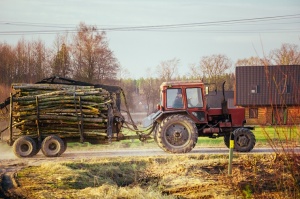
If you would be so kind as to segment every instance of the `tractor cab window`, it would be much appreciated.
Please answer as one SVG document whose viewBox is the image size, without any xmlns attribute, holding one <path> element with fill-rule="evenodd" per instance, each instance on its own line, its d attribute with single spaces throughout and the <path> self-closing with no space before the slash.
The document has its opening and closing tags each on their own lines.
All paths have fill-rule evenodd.
<svg viewBox="0 0 300 199">
<path fill-rule="evenodd" d="M 190 88 L 186 89 L 188 105 L 189 108 L 197 107 L 201 108 L 203 107 L 203 103 L 202 92 L 201 88 Z"/>
<path fill-rule="evenodd" d="M 167 108 L 183 108 L 182 91 L 182 89 L 167 89 Z"/>
</svg>

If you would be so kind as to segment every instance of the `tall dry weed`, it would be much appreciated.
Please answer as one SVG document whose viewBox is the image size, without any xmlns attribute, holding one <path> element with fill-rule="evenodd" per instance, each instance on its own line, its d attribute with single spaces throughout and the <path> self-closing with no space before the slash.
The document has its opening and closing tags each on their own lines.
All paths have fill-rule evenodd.
<svg viewBox="0 0 300 199">
<path fill-rule="evenodd" d="M 263 126 L 264 132 L 269 144 L 272 148 L 275 154 L 274 159 L 270 164 L 274 164 L 278 169 L 277 175 L 273 177 L 278 189 L 285 191 L 289 197 L 300 198 L 300 152 L 299 148 L 300 144 L 300 115 L 294 112 L 300 112 L 300 94 L 298 86 L 299 82 L 295 79 L 292 71 L 285 70 L 281 70 L 281 66 L 277 66 L 276 70 L 282 73 L 283 79 L 275 79 L 276 75 L 270 73 L 269 66 L 265 65 L 265 76 L 269 91 L 275 89 L 275 93 L 270 93 L 270 97 L 269 101 L 272 114 L 270 118 L 272 126 L 267 128 Z M 293 100 L 288 101 L 292 95 Z M 285 179 L 293 179 L 291 181 Z"/>
</svg>

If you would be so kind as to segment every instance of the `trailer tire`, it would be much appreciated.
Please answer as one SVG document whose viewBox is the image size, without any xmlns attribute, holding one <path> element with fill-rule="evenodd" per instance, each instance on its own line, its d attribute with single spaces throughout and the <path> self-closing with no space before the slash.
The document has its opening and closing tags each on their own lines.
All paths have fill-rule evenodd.
<svg viewBox="0 0 300 199">
<path fill-rule="evenodd" d="M 36 149 L 33 153 L 32 156 L 34 156 L 38 154 L 41 148 L 41 145 L 37 139 L 34 139 L 34 141 L 36 145 Z"/>
<path fill-rule="evenodd" d="M 25 136 L 21 136 L 23 137 L 20 137 L 14 142 L 13 147 L 13 151 L 16 156 L 21 158 L 24 157 L 31 157 L 35 155 L 36 155 L 37 145 L 36 147 L 36 143 L 31 137 Z"/>
<path fill-rule="evenodd" d="M 163 120 L 159 125 L 156 134 L 156 138 L 158 146 L 164 150 L 164 151 L 172 153 L 186 153 L 191 151 L 195 146 L 197 142 L 198 138 L 198 133 L 197 128 L 193 121 L 189 118 L 187 116 L 181 115 L 171 115 Z"/>
<path fill-rule="evenodd" d="M 64 148 L 62 154 L 67 150 L 67 143 L 66 139 L 62 139 L 64 144 Z"/>
<path fill-rule="evenodd" d="M 55 135 L 53 135 L 46 137 L 43 141 L 41 147 L 41 149 L 44 155 L 48 157 L 59 157 L 65 150 L 64 142 L 63 141 L 60 137 Z"/>
<path fill-rule="evenodd" d="M 254 135 L 253 132 L 248 129 L 244 128 L 239 128 L 233 131 L 234 139 L 234 150 L 240 152 L 247 152 L 251 151 L 254 147 L 256 143 L 256 140 Z"/>
</svg>

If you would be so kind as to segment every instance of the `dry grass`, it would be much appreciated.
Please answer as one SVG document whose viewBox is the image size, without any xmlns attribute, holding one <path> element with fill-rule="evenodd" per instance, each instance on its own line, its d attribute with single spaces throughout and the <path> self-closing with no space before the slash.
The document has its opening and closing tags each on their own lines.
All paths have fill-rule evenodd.
<svg viewBox="0 0 300 199">
<path fill-rule="evenodd" d="M 114 158 L 106 159 L 105 158 L 89 160 L 83 160 L 75 162 L 53 163 L 47 163 L 40 166 L 26 168 L 18 172 L 17 177 L 17 181 L 19 185 L 17 192 L 28 198 L 296 198 L 300 196 L 299 186 L 295 185 L 295 180 L 288 170 L 290 165 L 286 164 L 286 161 L 280 157 L 274 154 L 272 155 L 239 155 L 234 158 L 233 175 L 227 176 L 228 164 L 228 155 L 196 155 L 157 157 Z M 300 164 L 298 164 L 296 169 L 300 170 Z"/>
</svg>

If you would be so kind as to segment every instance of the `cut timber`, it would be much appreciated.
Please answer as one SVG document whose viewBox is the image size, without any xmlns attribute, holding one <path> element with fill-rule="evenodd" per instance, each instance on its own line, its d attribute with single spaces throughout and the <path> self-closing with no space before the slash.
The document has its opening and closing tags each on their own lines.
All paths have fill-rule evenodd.
<svg viewBox="0 0 300 199">
<path fill-rule="evenodd" d="M 14 95 L 13 100 L 14 105 L 13 108 L 13 126 L 20 130 L 14 134 L 14 139 L 15 138 L 25 135 L 36 139 L 40 131 L 42 138 L 44 138 L 50 135 L 56 135 L 63 138 L 71 137 L 72 138 L 96 136 L 97 138 L 102 140 L 107 138 L 107 126 L 108 118 L 107 114 L 108 106 L 113 103 L 110 93 L 104 89 L 91 86 L 80 86 L 57 84 L 12 84 L 13 91 Z"/>
</svg>

